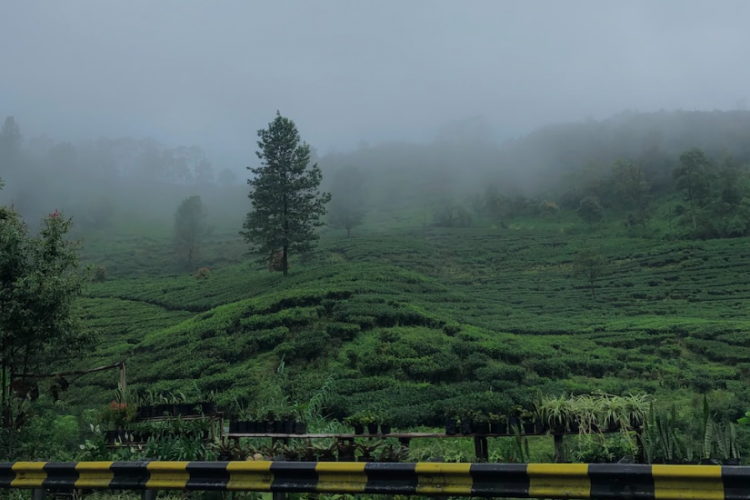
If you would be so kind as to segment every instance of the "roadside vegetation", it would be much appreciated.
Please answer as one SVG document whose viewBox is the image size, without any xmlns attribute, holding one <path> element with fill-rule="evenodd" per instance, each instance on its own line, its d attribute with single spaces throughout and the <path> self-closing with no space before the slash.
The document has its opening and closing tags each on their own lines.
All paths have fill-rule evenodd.
<svg viewBox="0 0 750 500">
<path fill-rule="evenodd" d="M 41 250 L 58 224 L 54 238 L 80 237 L 82 245 L 64 258 L 92 267 L 69 283 L 57 325 L 67 325 L 65 330 L 44 329 L 38 345 L 21 343 L 16 324 L 35 331 L 27 313 L 0 323 L 3 345 L 5 414 L 3 458 L 82 459 L 268 457 L 293 451 L 270 449 L 264 441 L 244 440 L 239 450 L 202 438 L 205 429 L 159 430 L 148 444 L 106 449 L 103 433 L 120 427 L 111 411 L 133 411 L 153 394 L 194 393 L 194 398 L 210 397 L 231 421 L 316 404 L 304 417 L 310 429 L 348 432 L 355 419 L 369 415 L 402 430 L 442 430 L 449 418 L 507 419 L 524 411 L 548 416 L 554 398 L 581 408 L 591 398 L 648 397 L 643 416 L 651 460 L 731 459 L 750 443 L 746 430 L 738 422 L 750 406 L 750 180 L 742 151 L 722 156 L 714 146 L 673 151 L 671 142 L 622 159 L 617 148 L 593 160 L 558 166 L 556 189 L 523 190 L 502 171 L 452 183 L 457 171 L 416 165 L 389 176 L 398 163 L 385 161 L 378 174 L 367 168 L 378 148 L 318 158 L 321 168 L 310 169 L 317 159 L 298 136 L 286 146 L 300 161 L 266 179 L 258 166 L 255 183 L 245 187 L 209 183 L 210 164 L 198 151 L 178 149 L 186 161 L 172 166 L 197 184 L 176 183 L 136 207 L 115 195 L 111 213 L 77 198 L 72 220 L 44 217 L 40 239 L 19 231 L 15 212 L 7 208 L 0 229 L 6 247 L 20 237 Z M 633 428 L 619 429 L 608 437 L 588 431 L 568 440 L 567 461 L 615 461 L 634 454 Z M 556 458 L 549 437 L 499 437 L 490 457 L 492 461 L 547 461 Z M 115 371 L 29 380 L 24 394 L 10 383 L 21 370 L 53 374 L 119 363 L 127 361 L 128 397 L 112 396 L 119 380 Z M 474 443 L 458 441 L 414 444 L 406 459 L 472 460 Z M 38 163 L 9 172 L 3 194 L 15 193 Z M 295 124 L 279 115 L 269 126 L 269 142 Z M 41 254 L 27 262 L 29 275 L 51 269 Z M 14 304 L 37 312 L 41 308 L 6 293 L 3 312 Z M 20 203 L 19 212 L 31 221 L 37 206 L 40 199 Z M 377 453 L 400 454 L 395 442 L 387 441 Z M 528 145 L 542 143 L 548 129 L 526 139 Z M 1 274 L 8 283 L 24 280 L 15 274 Z M 23 362 L 22 350 L 34 356 L 31 365 Z M 723 122 L 728 127 L 739 119 L 734 113 Z M 292 176 L 287 184 L 275 183 L 283 174 Z M 106 204 L 99 193 L 89 202 Z M 506 153 L 521 154 L 519 143 Z M 167 199 L 172 206 L 152 210 Z M 398 157 L 407 162 L 414 149 Z"/>
</svg>

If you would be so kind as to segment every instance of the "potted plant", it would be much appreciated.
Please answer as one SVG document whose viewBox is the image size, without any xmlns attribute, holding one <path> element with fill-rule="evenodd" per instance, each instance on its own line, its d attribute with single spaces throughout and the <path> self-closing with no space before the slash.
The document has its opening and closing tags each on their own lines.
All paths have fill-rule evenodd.
<svg viewBox="0 0 750 500">
<path fill-rule="evenodd" d="M 460 421 L 458 417 L 456 417 L 454 412 L 454 416 L 446 418 L 445 425 L 445 431 L 446 435 L 456 435 L 459 427 L 460 427 Z"/>
<path fill-rule="evenodd" d="M 474 432 L 479 435 L 486 435 L 490 433 L 490 425 L 489 416 L 484 413 L 479 411 L 475 411 L 472 415 L 472 424 Z"/>
<path fill-rule="evenodd" d="M 508 434 L 507 425 L 507 417 L 504 415 L 495 413 L 491 413 L 488 418 L 489 418 L 490 428 L 490 433 L 496 435 L 504 435 Z"/>
<path fill-rule="evenodd" d="M 529 410 L 523 410 L 520 415 L 521 424 L 525 434 L 536 434 L 539 427 L 537 415 L 533 412 Z"/>
<path fill-rule="evenodd" d="M 619 430 L 627 430 L 630 426 L 630 417 L 624 398 L 616 396 L 604 395 L 598 400 L 598 420 L 601 431 L 615 432 Z"/>
<path fill-rule="evenodd" d="M 203 392 L 200 397 L 201 401 L 200 403 L 201 413 L 205 415 L 214 415 L 218 412 L 218 408 L 216 399 L 216 395 L 215 391 L 211 390 L 212 391 Z"/>
<path fill-rule="evenodd" d="M 571 432 L 576 432 L 582 435 L 588 435 L 599 431 L 596 400 L 589 395 L 581 395 L 569 401 L 569 424 Z"/>
<path fill-rule="evenodd" d="M 386 435 L 391 433 L 391 425 L 388 423 L 386 423 L 387 418 L 387 414 L 383 409 L 377 413 L 377 422 L 379 426 L 380 430 L 380 434 Z"/>
<path fill-rule="evenodd" d="M 355 434 L 360 435 L 364 433 L 364 426 L 361 421 L 359 414 L 355 414 L 345 418 L 344 423 L 348 425 L 353 427 Z"/>
<path fill-rule="evenodd" d="M 516 429 L 520 433 L 522 429 L 521 415 L 524 411 L 523 407 L 519 405 L 514 405 L 511 409 L 510 414 L 508 418 L 508 430 L 509 434 L 515 434 Z"/>
<path fill-rule="evenodd" d="M 374 441 L 367 443 L 356 443 L 357 448 L 361 453 L 358 459 L 359 462 L 372 462 L 373 458 L 372 454 L 378 450 L 382 445 L 382 441 Z"/>
<path fill-rule="evenodd" d="M 468 435 L 473 433 L 473 427 L 471 419 L 471 412 L 467 410 L 461 412 L 460 417 L 460 424 L 461 434 Z"/>
<path fill-rule="evenodd" d="M 357 448 L 353 440 L 343 440 L 336 443 L 338 455 L 338 461 L 345 462 L 355 462 L 355 452 Z"/>
<path fill-rule="evenodd" d="M 568 398 L 564 394 L 557 397 L 551 396 L 543 398 L 541 403 L 537 404 L 537 411 L 543 424 L 547 426 L 554 434 L 564 434 L 568 428 L 571 415 L 571 409 Z M 532 426 L 532 431 L 526 433 L 535 433 Z M 524 425 L 526 431 L 526 421 Z"/>
</svg>

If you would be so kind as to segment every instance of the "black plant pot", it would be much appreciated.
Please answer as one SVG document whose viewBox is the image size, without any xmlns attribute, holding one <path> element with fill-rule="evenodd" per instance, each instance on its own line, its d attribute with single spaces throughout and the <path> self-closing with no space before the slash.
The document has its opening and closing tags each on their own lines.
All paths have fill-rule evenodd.
<svg viewBox="0 0 750 500">
<path fill-rule="evenodd" d="M 338 458 L 338 461 L 343 462 L 354 462 L 355 458 L 354 454 L 350 453 L 346 454 L 340 454 Z"/>
<path fill-rule="evenodd" d="M 181 404 L 174 404 L 172 405 L 171 406 L 171 414 L 174 416 L 180 416 L 183 408 L 182 409 L 183 405 Z"/>
<path fill-rule="evenodd" d="M 609 419 L 608 419 L 606 423 L 607 431 L 612 432 L 616 432 L 620 429 L 615 419 L 611 418 Z"/>
<path fill-rule="evenodd" d="M 555 423 L 553 427 L 551 429 L 554 434 L 565 434 L 566 429 L 564 424 L 559 423 Z"/>
<path fill-rule="evenodd" d="M 537 418 L 534 422 L 535 428 L 535 433 L 538 434 L 544 434 L 546 430 L 546 426 L 544 424 L 541 419 Z"/>
<path fill-rule="evenodd" d="M 363 434 L 364 432 L 364 426 L 361 424 L 353 424 L 353 426 L 355 434 Z"/>
<path fill-rule="evenodd" d="M 509 435 L 510 434 L 515 434 L 516 430 L 520 433 L 522 429 L 521 425 L 521 421 L 519 417 L 512 416 L 514 417 L 509 417 L 508 428 Z"/>
<path fill-rule="evenodd" d="M 731 466 L 737 466 L 741 465 L 740 460 L 741 459 L 735 458 L 731 458 L 729 459 L 725 459 L 721 461 L 722 465 Z"/>
<path fill-rule="evenodd" d="M 218 461 L 226 462 L 227 461 L 231 461 L 231 456 L 227 454 L 220 454 L 218 457 Z"/>
<path fill-rule="evenodd" d="M 492 434 L 503 435 L 507 434 L 507 423 L 503 422 L 495 422 L 490 424 L 490 433 Z"/>
<path fill-rule="evenodd" d="M 473 426 L 476 434 L 482 435 L 486 435 L 490 433 L 490 426 L 489 422 L 479 422 L 477 423 L 473 423 Z"/>
<path fill-rule="evenodd" d="M 445 425 L 445 429 L 446 435 L 453 435 L 457 434 L 457 420 L 455 419 L 446 419 Z"/>
<path fill-rule="evenodd" d="M 190 416 L 201 415 L 200 408 L 200 403 L 194 403 L 190 404 L 186 403 L 181 405 L 181 409 L 182 415 Z"/>
<path fill-rule="evenodd" d="M 107 443 L 114 443 L 116 439 L 117 435 L 117 431 L 105 431 L 105 439 Z"/>
<path fill-rule="evenodd" d="M 304 422 L 295 422 L 294 427 L 294 433 L 299 435 L 308 433 L 307 432 L 307 424 Z"/>
<path fill-rule="evenodd" d="M 378 432 L 378 424 L 373 424 L 367 424 L 368 434 L 372 435 L 376 435 Z"/>
<path fill-rule="evenodd" d="M 265 432 L 269 434 L 273 434 L 276 433 L 275 421 L 266 421 L 265 424 Z"/>
<path fill-rule="evenodd" d="M 473 430 L 472 424 L 471 420 L 467 419 L 462 419 L 461 424 L 461 434 L 472 434 Z"/>
<path fill-rule="evenodd" d="M 245 424 L 245 432 L 248 433 L 254 434 L 258 432 L 258 422 L 254 421 L 246 421 Z"/>
<path fill-rule="evenodd" d="M 704 459 L 706 458 L 700 460 L 700 465 L 721 465 L 721 464 L 718 459 L 710 458 Z"/>
<path fill-rule="evenodd" d="M 245 421 L 238 421 L 240 422 L 236 422 L 236 432 L 239 433 L 247 433 L 247 422 Z"/>
<path fill-rule="evenodd" d="M 213 415 L 217 413 L 218 412 L 217 403 L 215 402 L 202 402 L 204 403 L 200 403 L 202 413 L 205 415 Z"/>
<path fill-rule="evenodd" d="M 162 404 L 161 404 L 154 407 L 155 415 L 152 416 L 157 417 L 161 417 L 167 415 L 172 415 L 172 405 Z"/>
<path fill-rule="evenodd" d="M 295 422 L 292 420 L 287 420 L 285 421 L 284 422 L 284 433 L 287 434 L 293 434 L 294 432 L 295 426 Z"/>
<path fill-rule="evenodd" d="M 380 430 L 381 434 L 390 434 L 391 432 L 391 425 L 389 424 L 381 424 L 380 426 Z"/>
<path fill-rule="evenodd" d="M 573 433 L 578 433 L 580 430 L 580 423 L 576 420 L 572 420 L 574 421 L 570 422 L 570 432 Z"/>
<path fill-rule="evenodd" d="M 534 434 L 535 432 L 535 422 L 524 421 L 522 424 L 523 430 L 525 434 Z"/>
</svg>

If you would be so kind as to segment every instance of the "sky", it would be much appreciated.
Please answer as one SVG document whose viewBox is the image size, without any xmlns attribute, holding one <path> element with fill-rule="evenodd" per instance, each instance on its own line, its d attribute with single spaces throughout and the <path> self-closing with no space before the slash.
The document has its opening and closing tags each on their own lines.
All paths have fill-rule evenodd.
<svg viewBox="0 0 750 500">
<path fill-rule="evenodd" d="M 152 137 L 168 146 L 199 144 L 220 168 L 240 169 L 255 161 L 256 131 L 271 122 L 277 110 L 296 121 L 303 138 L 321 152 L 352 149 L 361 141 L 429 141 L 443 122 L 480 115 L 488 119 L 498 140 L 520 135 L 544 124 L 605 118 L 624 110 L 731 109 L 750 100 L 750 2 L 744 0 L 700 1 L 685 0 L 637 1 L 369 0 L 70 0 L 0 1 L 0 116 L 14 115 L 26 137 L 43 135 L 71 141 L 102 136 Z"/>
</svg>

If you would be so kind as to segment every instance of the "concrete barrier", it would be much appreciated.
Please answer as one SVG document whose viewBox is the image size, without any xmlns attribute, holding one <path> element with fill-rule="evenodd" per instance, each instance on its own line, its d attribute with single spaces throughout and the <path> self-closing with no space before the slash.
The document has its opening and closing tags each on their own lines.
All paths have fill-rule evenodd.
<svg viewBox="0 0 750 500">
<path fill-rule="evenodd" d="M 294 492 L 406 495 L 595 499 L 683 499 L 719 500 L 750 499 L 750 467 L 731 466 L 583 464 L 465 464 L 443 463 L 352 463 L 330 462 L 79 462 L 75 463 L 29 462 L 0 463 L 0 488 L 59 489 L 176 490 L 252 491 L 285 493 Z"/>
</svg>

